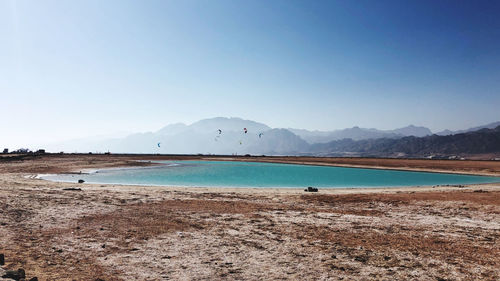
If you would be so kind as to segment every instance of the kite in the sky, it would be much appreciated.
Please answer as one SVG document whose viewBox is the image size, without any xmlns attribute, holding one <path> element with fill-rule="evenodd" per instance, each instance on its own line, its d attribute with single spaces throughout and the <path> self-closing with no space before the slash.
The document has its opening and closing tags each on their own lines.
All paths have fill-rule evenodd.
<svg viewBox="0 0 500 281">
<path fill-rule="evenodd" d="M 259 138 L 261 138 L 263 134 L 264 133 L 259 133 Z"/>
<path fill-rule="evenodd" d="M 218 129 L 219 135 L 222 133 L 222 130 L 220 129 Z"/>
<path fill-rule="evenodd" d="M 161 142 L 159 142 L 158 141 L 157 146 L 160 147 Z"/>
<path fill-rule="evenodd" d="M 243 129 L 245 134 L 248 132 L 247 129 L 248 128 L 245 128 Z"/>
</svg>

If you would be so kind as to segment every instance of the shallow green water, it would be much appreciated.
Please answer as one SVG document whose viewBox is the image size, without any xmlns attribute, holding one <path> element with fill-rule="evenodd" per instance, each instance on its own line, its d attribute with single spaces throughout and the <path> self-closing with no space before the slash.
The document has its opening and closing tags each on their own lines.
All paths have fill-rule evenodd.
<svg viewBox="0 0 500 281">
<path fill-rule="evenodd" d="M 464 184 L 477 183 L 500 182 L 500 177 L 489 177 L 451 174 L 386 170 L 351 168 L 269 163 L 220 161 L 162 161 L 165 166 L 143 168 L 102 170 L 97 173 L 77 175 L 68 175 L 46 176 L 45 179 L 60 181 L 76 181 L 82 179 L 89 183 L 108 183 L 176 186 L 211 187 L 277 187 L 286 188 L 311 186 L 324 188 L 349 187 L 411 186 L 447 184 Z"/>
</svg>

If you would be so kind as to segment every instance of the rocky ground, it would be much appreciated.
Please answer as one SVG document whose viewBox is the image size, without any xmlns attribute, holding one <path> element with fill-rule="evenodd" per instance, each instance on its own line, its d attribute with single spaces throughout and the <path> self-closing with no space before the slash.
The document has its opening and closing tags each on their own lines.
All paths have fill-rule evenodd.
<svg viewBox="0 0 500 281">
<path fill-rule="evenodd" d="M 0 162 L 0 253 L 5 254 L 5 270 L 25 269 L 27 280 L 36 276 L 40 280 L 294 280 L 384 280 L 405 279 L 428 280 L 500 280 L 500 185 L 493 184 L 476 186 L 363 190 L 321 190 L 317 193 L 307 193 L 297 190 L 210 189 L 99 185 L 49 182 L 30 177 L 37 173 L 89 168 L 134 165 L 126 159 L 74 158 L 26 159 Z"/>
</svg>

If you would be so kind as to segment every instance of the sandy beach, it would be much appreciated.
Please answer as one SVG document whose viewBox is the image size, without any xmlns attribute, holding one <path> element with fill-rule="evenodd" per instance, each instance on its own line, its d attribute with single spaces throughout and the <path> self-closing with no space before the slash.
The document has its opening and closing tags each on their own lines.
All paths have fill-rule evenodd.
<svg viewBox="0 0 500 281">
<path fill-rule="evenodd" d="M 300 189 L 181 188 L 67 183 L 56 183 L 36 178 L 37 174 L 79 172 L 88 169 L 154 165 L 154 160 L 191 159 L 228 160 L 221 157 L 190 156 L 116 155 L 47 155 L 19 157 L 9 155 L 0 157 L 0 237 L 1 251 L 5 256 L 5 269 L 24 268 L 28 279 L 35 276 L 40 280 L 370 280 L 499 280 L 500 273 L 500 184 L 468 185 L 464 187 L 453 186 L 363 189 L 322 189 L 317 193 L 307 193 Z M 472 161 L 344 158 L 278 157 L 231 158 L 236 161 L 258 161 L 441 172 L 500 176 L 500 161 Z"/>
</svg>

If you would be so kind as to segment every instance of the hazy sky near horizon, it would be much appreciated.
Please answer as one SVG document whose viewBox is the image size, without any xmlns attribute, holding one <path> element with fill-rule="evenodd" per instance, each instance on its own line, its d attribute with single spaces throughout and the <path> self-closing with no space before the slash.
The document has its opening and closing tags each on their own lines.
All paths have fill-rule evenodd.
<svg viewBox="0 0 500 281">
<path fill-rule="evenodd" d="M 189 123 L 216 116 L 239 117 L 264 123 L 270 126 L 330 130 L 355 126 L 391 129 L 412 124 L 425 126 L 434 131 L 445 129 L 462 129 L 500 120 L 500 1 L 261 1 L 164 1 L 88 0 L 82 1 L 0 0 L 0 145 L 11 148 L 79 137 L 127 132 L 154 131 L 170 123 Z"/>
</svg>

